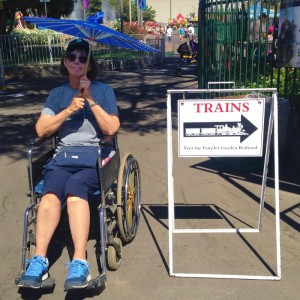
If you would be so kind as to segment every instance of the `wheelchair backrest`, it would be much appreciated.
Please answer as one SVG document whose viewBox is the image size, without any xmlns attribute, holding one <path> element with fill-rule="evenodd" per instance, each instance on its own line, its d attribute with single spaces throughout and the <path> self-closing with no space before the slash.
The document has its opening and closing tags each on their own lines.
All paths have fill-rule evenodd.
<svg viewBox="0 0 300 300">
<path fill-rule="evenodd" d="M 117 178 L 119 173 L 120 163 L 120 154 L 118 149 L 111 158 L 109 162 L 101 167 L 100 169 L 100 173 L 101 187 L 105 193 L 110 187 L 111 187 Z"/>
<path fill-rule="evenodd" d="M 100 176 L 101 188 L 105 192 L 111 187 L 117 178 L 119 173 L 120 163 L 120 154 L 118 146 L 117 135 L 112 136 L 114 137 L 109 138 L 109 141 L 105 141 L 105 137 L 103 140 L 100 144 L 102 149 L 102 152 L 105 153 L 107 148 L 111 154 L 109 158 L 108 162 L 103 164 L 103 158 L 101 157 L 99 162 L 100 168 L 99 167 L 100 172 Z M 107 154 L 106 152 L 105 157 Z"/>
</svg>

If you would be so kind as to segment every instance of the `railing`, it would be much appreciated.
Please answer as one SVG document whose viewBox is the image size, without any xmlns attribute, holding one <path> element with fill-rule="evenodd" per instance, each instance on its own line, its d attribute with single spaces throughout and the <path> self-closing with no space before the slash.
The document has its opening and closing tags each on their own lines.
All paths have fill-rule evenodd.
<svg viewBox="0 0 300 300">
<path fill-rule="evenodd" d="M 39 65 L 52 65 L 59 64 L 62 56 L 68 44 L 74 37 L 68 36 L 69 35 L 47 33 L 42 37 L 34 37 L 18 35 L 4 35 L 0 36 L 0 48 L 2 53 L 3 67 L 14 66 Z M 92 48 L 95 59 L 102 64 L 105 63 L 111 70 L 125 68 L 123 69 L 146 67 L 162 63 L 164 59 L 164 52 L 165 42 L 163 38 L 147 38 L 144 42 L 161 51 L 157 53 L 151 53 L 121 48 L 97 43 L 93 43 Z"/>
</svg>

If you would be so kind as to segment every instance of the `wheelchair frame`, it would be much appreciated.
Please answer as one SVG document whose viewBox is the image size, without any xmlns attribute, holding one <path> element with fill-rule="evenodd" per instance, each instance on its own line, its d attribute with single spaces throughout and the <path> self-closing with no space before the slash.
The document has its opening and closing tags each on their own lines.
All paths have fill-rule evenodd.
<svg viewBox="0 0 300 300">
<path fill-rule="evenodd" d="M 175 72 L 175 76 L 177 77 L 181 77 L 183 74 L 182 68 L 189 65 L 195 65 L 195 74 L 197 69 L 198 64 L 197 60 L 197 56 L 195 57 L 194 58 L 192 53 L 188 55 L 180 55 L 179 62 L 176 68 Z"/>
<path fill-rule="evenodd" d="M 139 223 L 141 210 L 141 181 L 139 165 L 136 159 L 130 153 L 126 153 L 120 162 L 120 153 L 118 145 L 117 135 L 112 136 L 105 136 L 101 141 L 99 147 L 98 165 L 100 178 L 99 190 L 93 195 L 100 198 L 100 203 L 97 208 L 98 210 L 100 229 L 101 272 L 93 279 L 89 283 L 88 288 L 94 288 L 103 285 L 107 279 L 106 276 L 106 270 L 117 270 L 121 264 L 122 254 L 122 245 L 129 243 L 133 240 L 136 235 Z M 19 283 L 23 274 L 26 270 L 26 259 L 34 256 L 36 240 L 35 234 L 36 230 L 35 226 L 38 207 L 41 197 L 43 183 L 42 168 L 48 159 L 52 157 L 56 146 L 56 137 L 48 138 L 38 138 L 30 143 L 28 151 L 28 167 L 29 193 L 26 194 L 30 199 L 29 205 L 26 209 L 24 215 L 21 271 L 15 280 L 15 284 Z M 107 162 L 103 163 L 102 152 L 106 147 L 112 147 L 113 153 Z M 53 287 L 55 283 L 54 278 L 49 278 L 41 283 L 41 288 L 49 288 Z M 42 151 L 46 153 L 41 154 Z"/>
<path fill-rule="evenodd" d="M 187 42 L 180 44 L 177 50 L 177 52 L 180 55 L 178 64 L 175 71 L 175 75 L 176 77 L 180 77 L 183 75 L 182 68 L 185 66 L 193 64 L 195 65 L 195 74 L 197 69 L 198 63 L 197 61 L 198 57 L 198 53 L 196 52 L 193 53 L 192 50 L 190 46 L 188 46 L 188 42 Z M 194 42 L 195 47 L 199 48 L 198 47 L 198 43 Z"/>
</svg>

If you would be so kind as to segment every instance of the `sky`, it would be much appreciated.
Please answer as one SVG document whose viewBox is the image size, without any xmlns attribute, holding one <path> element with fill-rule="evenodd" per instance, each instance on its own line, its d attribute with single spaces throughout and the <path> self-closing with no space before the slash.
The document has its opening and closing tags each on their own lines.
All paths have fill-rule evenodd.
<svg viewBox="0 0 300 300">
<path fill-rule="evenodd" d="M 195 13 L 197 16 L 198 12 L 198 6 L 199 0 L 146 0 L 146 5 L 151 6 L 156 12 L 156 21 L 159 22 L 167 23 L 170 16 L 171 14 L 171 19 L 176 18 L 176 16 L 180 13 L 185 17 L 186 17 L 191 13 Z"/>
</svg>

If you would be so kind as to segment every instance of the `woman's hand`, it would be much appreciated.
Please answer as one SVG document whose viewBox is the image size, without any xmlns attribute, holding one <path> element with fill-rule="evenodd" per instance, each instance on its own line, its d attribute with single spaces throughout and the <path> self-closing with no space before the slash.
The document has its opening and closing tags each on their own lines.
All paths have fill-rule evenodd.
<svg viewBox="0 0 300 300">
<path fill-rule="evenodd" d="M 80 93 L 76 95 L 72 100 L 71 104 L 69 105 L 69 109 L 70 109 L 72 113 L 74 113 L 80 110 L 84 107 L 85 100 L 82 94 L 83 93 Z"/>
<path fill-rule="evenodd" d="M 80 90 L 84 98 L 88 98 L 91 97 L 91 81 L 85 76 L 83 76 L 82 78 L 81 76 L 79 90 Z"/>
<path fill-rule="evenodd" d="M 74 113 L 82 109 L 87 98 L 91 98 L 91 82 L 86 76 L 82 76 L 80 80 L 79 89 L 80 93 L 79 93 L 73 98 L 71 103 L 69 107 L 69 108 L 73 114 Z"/>
</svg>

